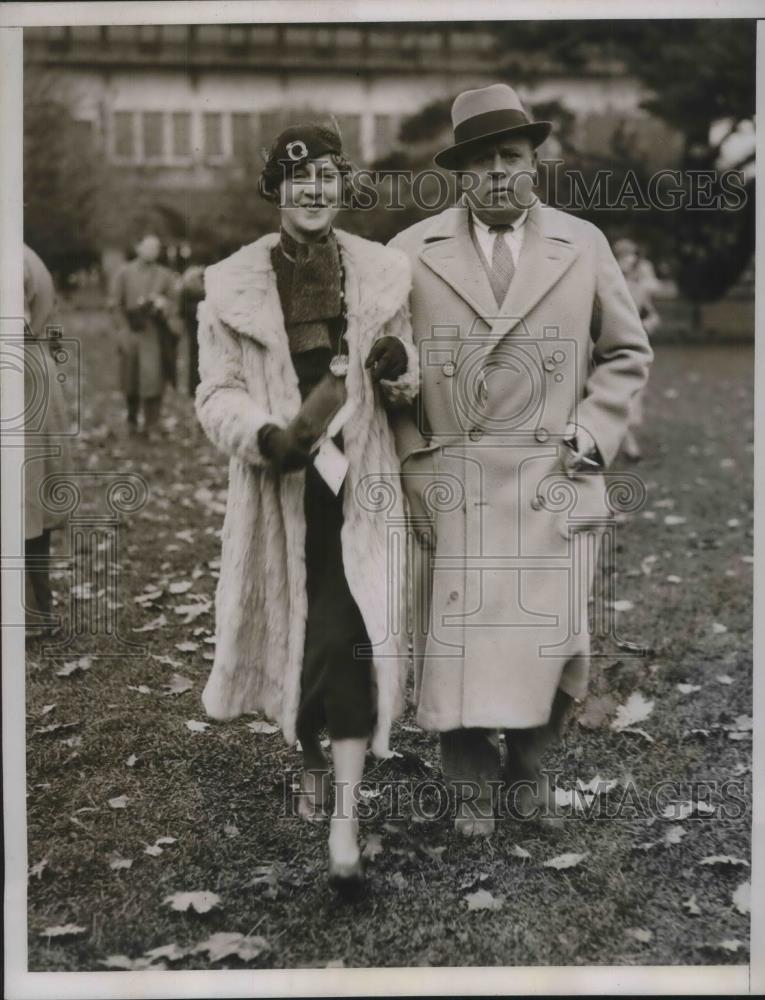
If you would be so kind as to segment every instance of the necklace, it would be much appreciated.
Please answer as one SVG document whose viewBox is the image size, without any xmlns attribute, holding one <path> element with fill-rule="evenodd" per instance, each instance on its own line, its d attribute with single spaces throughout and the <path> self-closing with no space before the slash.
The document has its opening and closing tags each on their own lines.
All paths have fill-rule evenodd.
<svg viewBox="0 0 765 1000">
<path fill-rule="evenodd" d="M 346 277 L 343 259 L 343 253 L 338 242 L 337 247 L 340 272 L 340 314 L 338 328 L 338 342 L 337 351 L 330 361 L 329 368 L 330 372 L 337 377 L 343 378 L 347 375 L 349 368 L 349 354 L 346 334 L 347 330 L 347 308 L 345 291 L 346 283 Z M 345 340 L 345 350 L 342 349 Z"/>
</svg>

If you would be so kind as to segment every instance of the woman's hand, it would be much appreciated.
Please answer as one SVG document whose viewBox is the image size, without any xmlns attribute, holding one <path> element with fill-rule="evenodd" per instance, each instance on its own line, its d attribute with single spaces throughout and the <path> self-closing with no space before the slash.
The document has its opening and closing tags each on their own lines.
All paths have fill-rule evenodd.
<svg viewBox="0 0 765 1000">
<path fill-rule="evenodd" d="M 406 350 L 403 343 L 398 337 L 390 336 L 383 336 L 374 343 L 365 362 L 365 369 L 372 369 L 372 381 L 376 383 L 382 379 L 389 380 L 394 380 L 407 371 L 408 361 Z"/>
<path fill-rule="evenodd" d="M 261 452 L 279 470 L 285 472 L 298 470 L 309 464 L 311 457 L 310 450 L 311 442 L 293 426 L 284 429 L 272 424 L 267 424 L 258 431 L 258 442 Z"/>
</svg>

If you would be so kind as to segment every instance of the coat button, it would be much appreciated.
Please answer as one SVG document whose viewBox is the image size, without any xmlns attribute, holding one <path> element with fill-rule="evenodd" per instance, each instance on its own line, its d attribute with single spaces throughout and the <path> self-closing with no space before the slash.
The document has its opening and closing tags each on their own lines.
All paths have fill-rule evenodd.
<svg viewBox="0 0 765 1000">
<path fill-rule="evenodd" d="M 456 365 L 452 362 L 447 362 L 442 365 L 442 371 L 445 376 L 451 377 L 455 375 L 456 369 Z"/>
<path fill-rule="evenodd" d="M 479 428 L 473 427 L 469 432 L 469 436 L 470 440 L 475 441 L 479 441 L 483 436 L 483 432 Z"/>
<path fill-rule="evenodd" d="M 544 499 L 541 495 L 537 495 L 531 500 L 530 505 L 533 510 L 538 511 L 542 509 L 544 505 Z"/>
<path fill-rule="evenodd" d="M 545 443 L 549 439 L 550 435 L 548 431 L 545 428 L 541 427 L 536 430 L 535 435 L 535 439 L 540 443 Z"/>
</svg>

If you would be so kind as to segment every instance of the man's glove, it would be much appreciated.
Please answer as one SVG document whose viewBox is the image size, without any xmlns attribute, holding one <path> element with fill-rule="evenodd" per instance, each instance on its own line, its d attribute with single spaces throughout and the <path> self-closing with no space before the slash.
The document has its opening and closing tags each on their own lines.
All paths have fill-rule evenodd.
<svg viewBox="0 0 765 1000">
<path fill-rule="evenodd" d="M 394 380 L 407 371 L 408 361 L 406 350 L 403 343 L 398 337 L 390 336 L 383 336 L 374 343 L 365 362 L 365 369 L 372 369 L 372 381 L 376 383 L 382 379 Z"/>
<path fill-rule="evenodd" d="M 590 472 L 604 469 L 604 463 L 599 450 L 592 436 L 586 429 L 570 422 L 564 432 L 563 442 L 567 449 L 564 458 L 564 468 L 567 476 L 572 476 L 582 472 Z"/>
<path fill-rule="evenodd" d="M 309 437 L 302 434 L 293 426 L 284 429 L 272 424 L 267 424 L 258 431 L 258 442 L 261 452 L 279 470 L 285 472 L 298 470 L 309 464 L 311 458 L 310 449 L 312 443 Z"/>
</svg>

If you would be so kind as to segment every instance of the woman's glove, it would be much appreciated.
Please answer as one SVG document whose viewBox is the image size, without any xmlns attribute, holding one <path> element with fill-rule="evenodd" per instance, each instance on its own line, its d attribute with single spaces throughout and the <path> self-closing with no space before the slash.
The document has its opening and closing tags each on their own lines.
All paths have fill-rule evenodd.
<svg viewBox="0 0 765 1000">
<path fill-rule="evenodd" d="M 365 362 L 365 369 L 372 369 L 372 381 L 376 383 L 382 379 L 394 380 L 406 372 L 408 367 L 408 360 L 406 350 L 403 343 L 398 337 L 390 336 L 383 336 L 374 343 Z"/>
<path fill-rule="evenodd" d="M 298 470 L 309 464 L 311 458 L 310 449 L 312 441 L 292 425 L 285 429 L 281 428 L 274 424 L 267 424 L 258 431 L 258 442 L 261 452 L 279 470 L 285 472 Z"/>
</svg>

